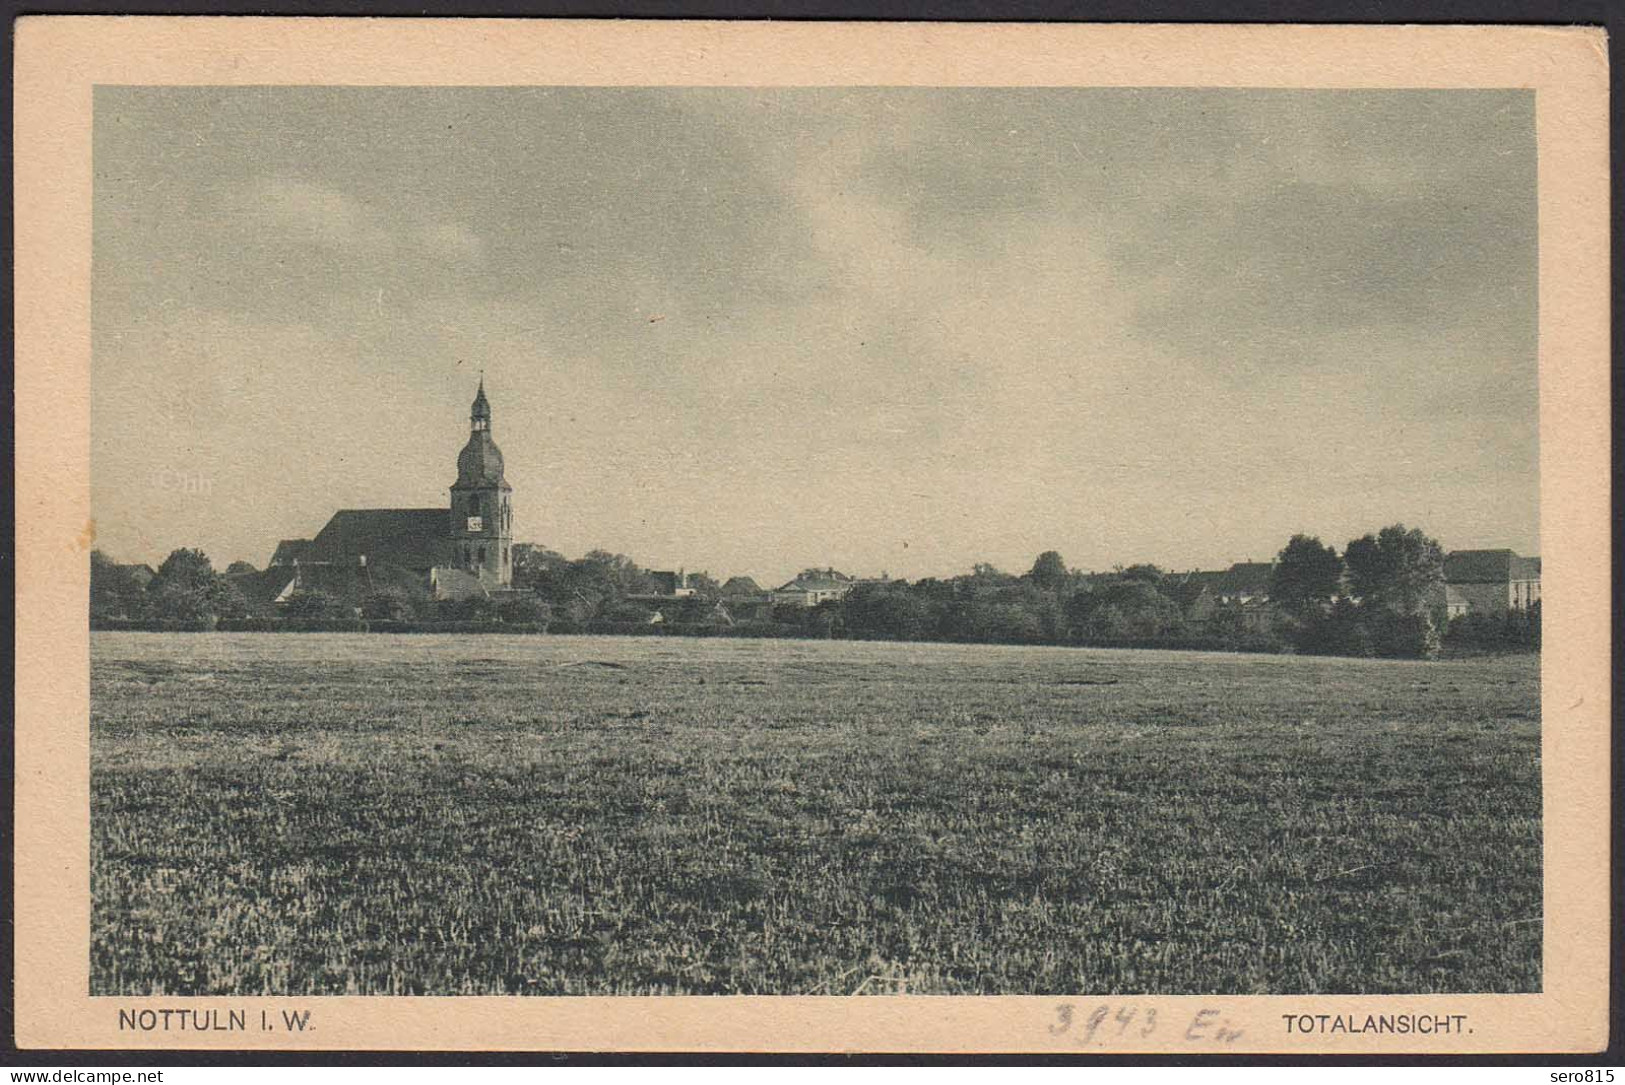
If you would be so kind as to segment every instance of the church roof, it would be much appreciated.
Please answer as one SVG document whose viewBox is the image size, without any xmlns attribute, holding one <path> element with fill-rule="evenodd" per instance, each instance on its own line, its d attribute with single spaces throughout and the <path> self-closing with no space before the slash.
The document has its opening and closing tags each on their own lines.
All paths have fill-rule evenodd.
<svg viewBox="0 0 1625 1085">
<path fill-rule="evenodd" d="M 461 488 L 496 486 L 505 489 L 512 489 L 505 481 L 503 456 L 487 429 L 471 432 L 468 442 L 458 456 L 458 477 L 455 486 Z"/>
<path fill-rule="evenodd" d="M 491 434 L 491 407 L 484 390 L 482 376 L 471 410 L 471 432 L 468 440 L 458 457 L 458 477 L 452 488 L 461 489 L 495 487 L 505 490 L 511 490 L 504 477 L 504 462 L 502 454 Z"/>
<path fill-rule="evenodd" d="M 442 507 L 426 509 L 377 509 L 343 510 L 337 512 L 311 543 L 309 551 L 300 557 L 301 562 L 354 562 L 364 555 L 369 565 L 384 564 L 419 570 L 450 563 L 453 559 L 449 509 Z"/>
<path fill-rule="evenodd" d="M 279 542 L 268 564 L 272 566 L 291 565 L 297 560 L 306 558 L 312 545 L 312 541 L 308 539 L 284 539 Z"/>
</svg>

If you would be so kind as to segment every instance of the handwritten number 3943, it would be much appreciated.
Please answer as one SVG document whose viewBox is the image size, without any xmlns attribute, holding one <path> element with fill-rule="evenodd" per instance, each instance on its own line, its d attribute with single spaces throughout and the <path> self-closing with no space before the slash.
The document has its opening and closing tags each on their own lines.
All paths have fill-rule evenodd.
<svg viewBox="0 0 1625 1085">
<path fill-rule="evenodd" d="M 1077 1038 L 1077 1043 L 1084 1044 L 1091 1042 L 1109 1021 L 1117 1026 L 1114 1032 L 1108 1028 L 1106 1035 L 1120 1037 L 1127 1034 L 1131 1025 L 1139 1015 L 1138 1008 L 1130 1006 L 1118 1008 L 1114 1015 L 1110 1006 L 1103 1005 L 1094 1009 L 1085 1020 Z M 1075 1014 L 1073 1004 L 1061 1004 L 1056 1007 L 1057 1020 L 1049 1026 L 1050 1033 L 1058 1036 L 1066 1033 L 1073 1027 Z M 1148 1036 L 1156 1029 L 1156 1008 L 1147 1008 L 1137 1032 L 1140 1037 Z"/>
</svg>

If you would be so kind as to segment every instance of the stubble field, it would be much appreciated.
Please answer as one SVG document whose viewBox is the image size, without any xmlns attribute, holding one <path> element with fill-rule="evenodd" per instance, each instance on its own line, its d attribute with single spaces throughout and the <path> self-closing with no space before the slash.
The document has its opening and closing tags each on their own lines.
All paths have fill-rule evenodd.
<svg viewBox="0 0 1625 1085">
<path fill-rule="evenodd" d="M 94 633 L 91 650 L 92 994 L 714 994 L 1508 992 L 1540 989 L 1541 861 L 1538 659 L 1526 656 L 1434 664 L 1138 651 L 664 638 Z"/>
</svg>

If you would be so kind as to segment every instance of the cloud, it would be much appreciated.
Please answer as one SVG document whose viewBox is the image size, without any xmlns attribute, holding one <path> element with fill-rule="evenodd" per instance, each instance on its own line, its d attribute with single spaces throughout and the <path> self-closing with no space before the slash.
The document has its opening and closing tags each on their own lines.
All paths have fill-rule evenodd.
<svg viewBox="0 0 1625 1085">
<path fill-rule="evenodd" d="M 1534 139 L 1532 97 L 1524 92 L 1285 92 L 1157 90 L 1005 90 L 942 92 L 910 99 L 916 109 L 906 136 L 855 125 L 851 137 L 864 142 L 843 182 L 885 208 L 890 229 L 924 250 L 982 262 L 1020 243 L 1034 223 L 1082 236 L 1113 263 L 1110 281 L 1088 283 L 1130 303 L 1135 333 L 1174 349 L 1200 368 L 1232 367 L 1238 374 L 1315 363 L 1325 336 L 1402 326 L 1465 334 L 1489 326 L 1532 361 L 1535 293 Z"/>
<path fill-rule="evenodd" d="M 248 240 L 270 247 L 283 243 L 312 246 L 346 254 L 386 255 L 393 248 L 393 240 L 380 214 L 349 195 L 331 187 L 286 176 L 257 179 L 239 190 L 228 192 L 216 214 L 235 225 Z"/>
<path fill-rule="evenodd" d="M 224 189 L 212 214 L 187 237 L 192 259 L 217 273 L 203 278 L 208 293 L 201 299 L 189 289 L 189 301 L 201 300 L 211 308 L 271 319 L 293 311 L 338 326 L 354 321 L 356 309 L 392 294 L 400 299 L 417 298 L 437 285 L 447 289 L 484 263 L 486 242 L 468 224 L 438 215 L 431 205 L 392 209 L 376 194 L 359 194 L 328 184 L 280 174 L 253 178 Z"/>
<path fill-rule="evenodd" d="M 981 559 L 1022 567 L 1052 545 L 1081 565 L 1143 558 L 1181 565 L 1265 554 L 1295 529 L 1354 534 L 1401 515 L 1469 543 L 1529 546 L 1535 526 L 1533 111 L 1519 92 L 1294 92 L 1064 89 L 104 88 L 97 91 L 96 356 L 126 369 L 96 383 L 133 399 L 105 425 L 96 467 L 125 486 L 97 489 L 108 519 L 157 525 L 116 460 L 146 425 L 229 443 L 234 429 L 278 435 L 260 451 L 285 469 L 302 511 L 437 495 L 460 437 L 471 369 L 485 368 L 525 532 L 571 553 L 601 544 L 650 560 L 771 576 L 826 559 L 907 576 L 949 572 Z M 165 407 L 123 380 L 173 387 Z"/>
<path fill-rule="evenodd" d="M 435 222 L 424 225 L 418 232 L 417 239 L 424 254 L 439 255 L 449 260 L 460 262 L 477 262 L 483 257 L 485 250 L 484 242 L 467 227 L 459 223 L 449 222 Z"/>
</svg>

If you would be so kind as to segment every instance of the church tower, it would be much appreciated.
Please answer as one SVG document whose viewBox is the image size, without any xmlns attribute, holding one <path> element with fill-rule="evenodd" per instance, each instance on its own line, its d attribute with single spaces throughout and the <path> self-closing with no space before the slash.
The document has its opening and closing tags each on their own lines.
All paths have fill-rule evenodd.
<svg viewBox="0 0 1625 1085">
<path fill-rule="evenodd" d="M 451 538 L 457 566 L 474 574 L 491 587 L 510 587 L 512 571 L 510 485 L 505 481 L 503 457 L 491 435 L 491 408 L 484 391 L 482 378 L 471 409 L 471 433 L 458 458 L 458 478 L 451 488 Z"/>
</svg>

